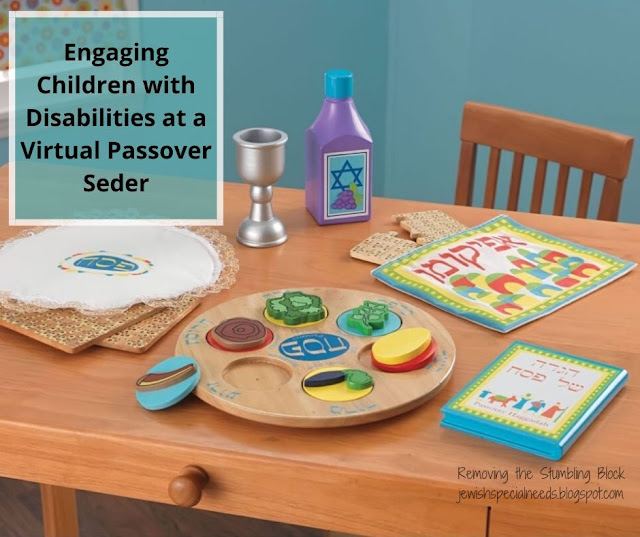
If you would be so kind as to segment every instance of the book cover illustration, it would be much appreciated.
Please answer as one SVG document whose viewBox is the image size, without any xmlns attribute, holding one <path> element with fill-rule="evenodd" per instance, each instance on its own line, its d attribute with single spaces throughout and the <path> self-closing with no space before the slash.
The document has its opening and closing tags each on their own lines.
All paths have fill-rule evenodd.
<svg viewBox="0 0 640 537">
<path fill-rule="evenodd" d="M 515 342 L 486 368 L 443 408 L 444 415 L 443 425 L 551 458 L 560 458 L 582 431 L 618 392 L 627 380 L 627 372 L 620 368 L 522 342 Z"/>
<path fill-rule="evenodd" d="M 508 332 L 564 306 L 622 276 L 634 268 L 635 264 L 597 250 L 566 241 L 521 225 L 504 215 L 477 226 L 413 250 L 375 269 L 372 274 L 387 285 L 423 300 L 446 311 L 500 332 Z"/>
</svg>

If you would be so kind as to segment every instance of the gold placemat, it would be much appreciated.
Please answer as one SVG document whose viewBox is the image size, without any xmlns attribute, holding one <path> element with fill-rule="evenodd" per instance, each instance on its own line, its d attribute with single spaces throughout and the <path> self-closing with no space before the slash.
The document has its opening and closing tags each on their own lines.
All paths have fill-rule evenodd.
<svg viewBox="0 0 640 537">
<path fill-rule="evenodd" d="M 68 353 L 76 353 L 92 345 L 96 341 L 109 336 L 162 310 L 162 308 L 154 307 L 143 304 L 138 304 L 121 313 L 104 316 L 84 315 L 76 310 L 70 309 L 55 309 L 38 312 L 24 313 L 0 307 L 0 325 L 36 340 Z"/>
<path fill-rule="evenodd" d="M 202 300 L 202 298 L 194 298 L 179 307 L 165 309 L 108 337 L 97 342 L 99 346 L 135 353 L 142 353 L 146 351 L 188 314 L 196 308 Z"/>
</svg>

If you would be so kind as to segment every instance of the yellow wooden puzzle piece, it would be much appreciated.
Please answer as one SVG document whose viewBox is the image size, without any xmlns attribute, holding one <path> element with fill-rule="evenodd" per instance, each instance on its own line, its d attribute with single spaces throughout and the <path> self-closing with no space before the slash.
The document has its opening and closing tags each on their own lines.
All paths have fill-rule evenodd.
<svg viewBox="0 0 640 537">
<path fill-rule="evenodd" d="M 431 342 L 431 334 L 429 330 L 425 328 L 410 328 L 406 329 L 402 329 L 382 337 L 375 342 L 372 348 L 372 352 L 375 360 L 381 363 L 392 365 L 401 364 L 411 360 L 425 351 Z"/>
</svg>

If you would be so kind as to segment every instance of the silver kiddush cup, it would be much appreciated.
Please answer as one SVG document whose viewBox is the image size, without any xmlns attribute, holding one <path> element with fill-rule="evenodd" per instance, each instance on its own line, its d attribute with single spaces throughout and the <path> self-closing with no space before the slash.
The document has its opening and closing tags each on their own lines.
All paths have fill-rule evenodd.
<svg viewBox="0 0 640 537">
<path fill-rule="evenodd" d="M 244 182 L 250 184 L 250 195 L 252 202 L 250 216 L 244 219 L 240 226 L 237 235 L 238 242 L 249 247 L 264 248 L 280 245 L 288 239 L 283 223 L 274 215 L 271 203 L 273 192 L 272 185 L 276 183 L 285 170 L 285 147 L 288 137 L 285 132 L 270 128 L 249 128 L 236 133 L 233 137 L 236 147 L 236 161 L 238 173 Z"/>
</svg>

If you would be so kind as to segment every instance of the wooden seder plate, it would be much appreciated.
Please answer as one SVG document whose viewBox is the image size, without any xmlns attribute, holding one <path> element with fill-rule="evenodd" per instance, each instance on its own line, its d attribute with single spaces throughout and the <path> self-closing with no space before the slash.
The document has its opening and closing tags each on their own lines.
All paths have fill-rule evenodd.
<svg viewBox="0 0 640 537">
<path fill-rule="evenodd" d="M 334 288 L 302 288 L 289 290 L 320 296 L 328 312 L 327 317 L 320 322 L 293 327 L 282 326 L 265 318 L 265 300 L 279 296 L 288 290 L 271 291 L 239 298 L 219 305 L 207 311 L 187 326 L 178 339 L 176 354 L 194 357 L 201 369 L 201 379 L 194 392 L 200 399 L 221 410 L 249 420 L 284 426 L 312 428 L 347 426 L 372 422 L 395 416 L 415 408 L 436 394 L 448 382 L 455 360 L 455 346 L 451 336 L 441 324 L 423 310 L 387 296 L 362 291 Z M 349 334 L 337 325 L 340 315 L 362 304 L 365 300 L 384 302 L 401 323 L 401 328 L 424 327 L 429 329 L 438 346 L 436 357 L 425 368 L 403 373 L 389 373 L 380 371 L 371 365 L 370 350 L 377 337 Z M 341 402 L 324 401 L 307 394 L 302 387 L 303 380 L 311 371 L 329 367 L 343 367 L 365 371 L 374 378 L 374 388 L 366 395 L 353 401 Z M 206 334 L 221 322 L 234 317 L 244 317 L 259 320 L 273 333 L 273 341 L 260 349 L 228 351 L 213 347 L 207 341 Z"/>
</svg>

